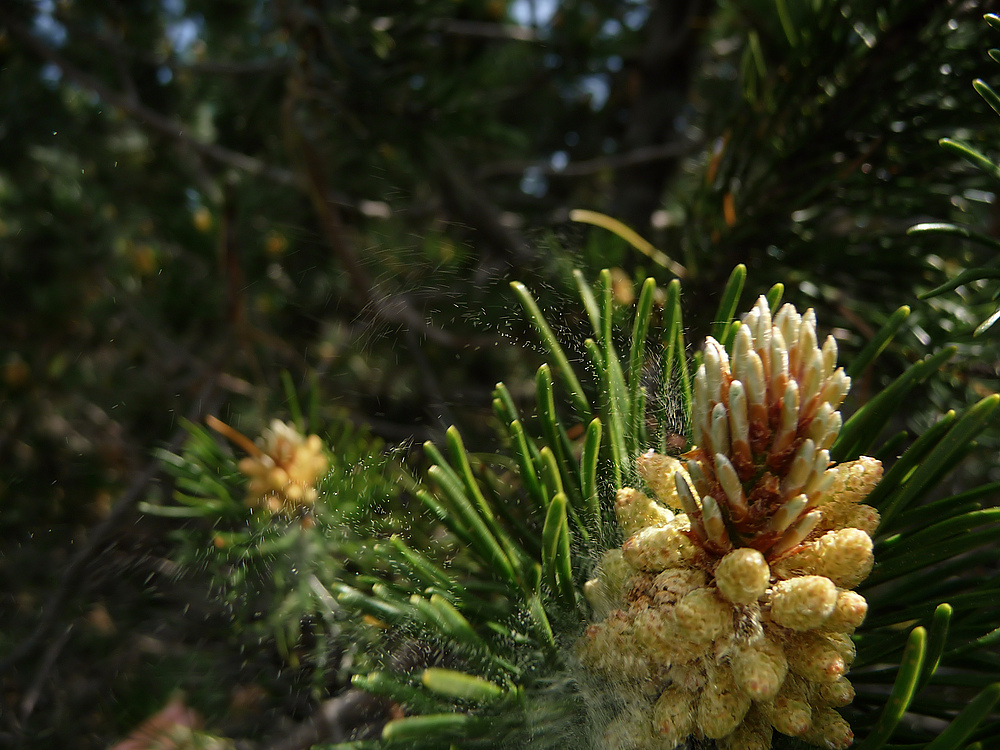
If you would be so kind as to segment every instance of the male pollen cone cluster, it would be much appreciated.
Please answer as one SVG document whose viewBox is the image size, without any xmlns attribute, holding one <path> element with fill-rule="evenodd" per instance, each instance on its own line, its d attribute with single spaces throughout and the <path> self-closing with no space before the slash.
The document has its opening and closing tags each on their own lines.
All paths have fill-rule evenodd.
<svg viewBox="0 0 1000 750">
<path fill-rule="evenodd" d="M 710 336 L 694 382 L 693 429 L 696 445 L 681 461 L 649 451 L 637 459 L 638 471 L 655 500 L 633 487 L 620 490 L 616 499 L 616 515 L 627 539 L 621 548 L 607 551 L 584 589 L 598 619 L 577 643 L 583 665 L 626 700 L 623 709 L 604 731 L 608 749 L 672 750 L 691 736 L 714 739 L 721 750 L 766 750 L 775 731 L 830 750 L 851 746 L 853 731 L 836 709 L 852 702 L 855 691 L 844 675 L 855 654 L 851 634 L 866 616 L 866 600 L 853 590 L 869 573 L 873 563 L 871 534 L 880 522 L 876 509 L 860 503 L 881 478 L 881 463 L 869 457 L 831 467 L 829 451 L 841 428 L 840 407 L 851 381 L 836 364 L 837 348 L 832 336 L 819 346 L 812 309 L 801 315 L 788 303 L 773 318 L 763 296 L 739 326 L 730 355 Z"/>
<path fill-rule="evenodd" d="M 270 428 L 263 431 L 258 441 L 259 447 L 249 444 L 249 448 L 255 448 L 251 455 L 242 459 L 239 464 L 240 471 L 250 479 L 245 502 L 251 508 L 262 508 L 273 514 L 281 512 L 290 513 L 299 508 L 311 507 L 319 496 L 315 484 L 326 471 L 329 464 L 324 452 L 321 438 L 317 435 L 303 436 L 293 427 L 279 420 L 272 420 Z"/>
</svg>

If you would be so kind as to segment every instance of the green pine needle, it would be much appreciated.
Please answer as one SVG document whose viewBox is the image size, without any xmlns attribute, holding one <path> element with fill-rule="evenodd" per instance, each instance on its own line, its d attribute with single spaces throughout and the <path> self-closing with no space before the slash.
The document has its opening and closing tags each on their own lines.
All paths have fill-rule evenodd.
<svg viewBox="0 0 1000 750">
<path fill-rule="evenodd" d="M 857 750 L 880 750 L 890 738 L 913 699 L 924 662 L 926 646 L 926 632 L 924 628 L 918 627 L 912 630 L 908 639 L 899 668 L 897 677 L 879 718 L 876 722 L 871 733 L 857 746 Z"/>
</svg>

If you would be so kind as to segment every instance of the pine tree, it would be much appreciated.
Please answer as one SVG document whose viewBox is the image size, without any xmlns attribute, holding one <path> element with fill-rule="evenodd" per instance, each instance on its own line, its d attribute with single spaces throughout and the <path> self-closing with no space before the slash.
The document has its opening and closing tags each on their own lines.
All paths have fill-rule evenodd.
<svg viewBox="0 0 1000 750">
<path fill-rule="evenodd" d="M 635 745 L 793 746 L 768 701 L 811 710 L 805 741 L 843 746 L 848 724 L 862 747 L 988 747 L 997 740 L 995 488 L 996 408 L 994 181 L 996 18 L 991 5 L 932 2 L 729 3 L 424 0 L 402 12 L 397 3 L 19 2 L 0 7 L 3 115 L 0 125 L 0 293 L 4 347 L 0 406 L 5 606 L 0 651 L 6 700 L 0 737 L 23 746 L 104 746 L 161 709 L 176 744 L 226 746 L 226 736 L 286 748 L 347 741 L 343 747 Z M 838 349 L 852 395 L 782 433 L 781 418 L 802 407 L 780 393 L 757 422 L 795 447 L 754 444 L 749 456 L 720 449 L 714 410 L 738 414 L 742 397 L 705 388 L 734 376 L 747 390 L 744 349 L 771 330 L 749 321 L 779 313 L 784 296 Z M 714 661 L 699 651 L 684 688 L 659 676 L 621 686 L 625 699 L 602 683 L 610 671 L 666 669 L 652 641 L 633 638 L 641 602 L 658 595 L 664 619 L 714 611 L 764 633 Z M 816 481 L 867 456 L 886 468 L 853 517 L 835 523 Z M 680 570 L 709 574 L 675 603 L 648 582 L 621 593 L 622 580 Z M 655 566 L 643 541 L 684 516 L 683 541 L 649 548 L 666 557 L 691 546 L 700 562 Z M 874 564 L 868 577 L 834 572 L 821 550 L 844 544 L 863 558 L 870 538 Z M 748 521 L 763 465 L 796 493 Z M 798 394 L 813 387 L 804 346 L 786 339 Z M 664 460 L 695 450 L 665 478 L 644 469 L 648 449 Z M 770 573 L 764 591 L 732 584 L 733 569 Z M 747 663 L 789 664 L 793 678 L 764 680 Z M 817 679 L 803 648 L 854 685 Z M 730 724 L 707 723 L 709 695 L 728 706 Z M 696 642 L 725 651 L 726 627 Z M 612 621 L 629 630 L 604 657 Z M 197 730 L 187 704 L 207 715 L 208 733 Z M 648 738 L 653 705 L 661 736 Z M 687 718 L 670 730 L 671 705 Z M 70 690 L 69 674 L 94 675 Z"/>
</svg>

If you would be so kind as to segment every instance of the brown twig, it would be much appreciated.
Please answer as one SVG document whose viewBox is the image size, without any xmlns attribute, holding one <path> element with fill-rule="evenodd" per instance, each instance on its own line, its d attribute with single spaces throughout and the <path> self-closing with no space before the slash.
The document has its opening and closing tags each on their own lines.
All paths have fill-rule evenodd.
<svg viewBox="0 0 1000 750">
<path fill-rule="evenodd" d="M 436 170 L 444 197 L 458 216 L 479 232 L 486 242 L 506 257 L 508 261 L 520 266 L 535 261 L 535 256 L 519 233 L 503 223 L 500 209 L 484 191 L 463 171 L 454 155 L 442 142 L 432 138 L 431 144 L 435 154 Z"/>
<path fill-rule="evenodd" d="M 73 623 L 69 623 L 63 630 L 49 645 L 29 689 L 25 693 L 20 705 L 21 715 L 21 722 L 25 721 L 32 713 L 42 692 L 43 686 L 46 679 L 51 672 L 60 653 L 67 642 L 74 627 Z"/>
<path fill-rule="evenodd" d="M 512 25 L 461 19 L 444 19 L 428 24 L 429 28 L 442 31 L 451 35 L 528 42 L 541 42 L 539 34 L 533 29 Z"/>
<path fill-rule="evenodd" d="M 229 425 L 215 417 L 214 415 L 209 414 L 205 418 L 206 424 L 212 429 L 226 437 L 239 446 L 244 449 L 247 453 L 256 458 L 263 458 L 264 452 L 247 437 Z"/>
<path fill-rule="evenodd" d="M 476 178 L 482 180 L 497 176 L 522 174 L 526 169 L 535 169 L 541 175 L 570 177 L 585 176 L 604 171 L 610 171 L 652 162 L 676 158 L 692 151 L 697 144 L 687 141 L 678 141 L 639 148 L 623 153 L 572 162 L 561 168 L 557 168 L 546 162 L 539 162 L 535 160 L 512 160 L 483 165 L 476 171 Z"/>
</svg>

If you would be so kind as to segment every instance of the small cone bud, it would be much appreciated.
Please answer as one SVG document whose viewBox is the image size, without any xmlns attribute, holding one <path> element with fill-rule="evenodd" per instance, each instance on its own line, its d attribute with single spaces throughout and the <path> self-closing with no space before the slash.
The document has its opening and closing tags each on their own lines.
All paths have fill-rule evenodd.
<svg viewBox="0 0 1000 750">
<path fill-rule="evenodd" d="M 268 428 L 262 432 L 257 453 L 241 460 L 239 464 L 240 471 L 250 479 L 245 502 L 250 507 L 266 509 L 270 513 L 284 512 L 289 513 L 296 509 L 313 505 L 319 496 L 315 485 L 328 468 L 328 461 L 323 452 L 323 442 L 317 435 L 303 436 L 292 427 L 278 420 L 273 420 Z"/>
<path fill-rule="evenodd" d="M 751 698 L 736 686 L 732 671 L 723 664 L 710 671 L 706 685 L 701 694 L 697 708 L 697 723 L 703 733 L 709 738 L 716 739 L 726 736 L 733 732 L 743 719 L 751 704 Z"/>
<path fill-rule="evenodd" d="M 596 616 L 603 619 L 613 610 L 619 608 L 623 601 L 625 581 L 632 572 L 631 567 L 625 560 L 622 550 L 618 548 L 614 548 L 604 553 L 594 572 L 595 578 L 587 582 L 584 587 L 585 595 Z"/>
<path fill-rule="evenodd" d="M 821 684 L 818 691 L 818 696 L 820 700 L 833 707 L 842 707 L 851 703 L 856 695 L 853 687 L 849 680 L 844 677 L 840 677 L 836 682 Z"/>
<path fill-rule="evenodd" d="M 680 461 L 672 457 L 656 453 L 651 450 L 637 458 L 636 463 L 639 473 L 661 504 L 669 508 L 675 508 L 680 507 L 676 494 L 674 474 L 679 472 L 686 477 L 687 471 Z"/>
<path fill-rule="evenodd" d="M 842 424 L 842 418 L 840 412 L 834 412 L 832 417 L 826 429 L 825 433 L 817 442 L 820 448 L 827 449 L 831 448 L 839 434 Z"/>
<path fill-rule="evenodd" d="M 833 612 L 824 624 L 824 628 L 835 632 L 851 633 L 863 622 L 867 613 L 868 606 L 864 597 L 854 591 L 846 590 L 840 592 Z"/>
<path fill-rule="evenodd" d="M 809 681 L 821 683 L 829 683 L 837 681 L 845 672 L 846 664 L 842 653 L 824 636 L 810 632 L 792 641 L 785 648 L 790 670 Z"/>
<path fill-rule="evenodd" d="M 674 513 L 637 490 L 627 487 L 619 490 L 616 496 L 615 505 L 615 513 L 619 524 L 625 534 L 630 536 L 642 528 L 649 526 L 660 526 L 668 524 L 674 517 Z"/>
<path fill-rule="evenodd" d="M 734 677 L 737 683 L 753 700 L 764 701 L 772 699 L 778 694 L 788 672 L 787 661 L 782 646 L 766 636 L 752 645 L 744 646 L 735 651 L 731 658 L 731 665 Z"/>
<path fill-rule="evenodd" d="M 748 416 L 752 419 L 763 412 L 766 416 L 767 392 L 767 383 L 762 360 L 757 352 L 751 352 L 748 356 L 748 365 L 745 377 L 742 381 L 746 388 L 748 404 Z"/>
<path fill-rule="evenodd" d="M 791 303 L 786 303 L 779 308 L 778 313 L 774 316 L 773 325 L 778 328 L 790 347 L 796 343 L 798 336 L 798 329 L 801 323 L 802 317 Z"/>
<path fill-rule="evenodd" d="M 704 363 L 697 370 L 693 380 L 693 392 L 692 417 L 694 440 L 698 445 L 703 445 L 709 436 L 710 422 L 709 413 L 711 405 L 708 393 L 707 377 Z"/>
<path fill-rule="evenodd" d="M 773 730 L 770 723 L 759 709 L 752 705 L 743 721 L 732 734 L 716 741 L 719 750 L 771 750 Z"/>
<path fill-rule="evenodd" d="M 775 465 L 790 452 L 793 446 L 797 432 L 800 402 L 800 397 L 797 383 L 793 380 L 788 380 L 785 385 L 783 394 L 780 399 L 781 409 L 780 420 L 776 435 L 769 454 L 769 465 Z"/>
<path fill-rule="evenodd" d="M 836 587 L 830 579 L 820 576 L 803 576 L 779 582 L 774 588 L 771 598 L 771 616 L 776 623 L 790 629 L 802 631 L 819 627 L 833 612 L 838 596 Z"/>
<path fill-rule="evenodd" d="M 700 588 L 689 593 L 680 600 L 673 611 L 674 620 L 681 633 L 695 643 L 706 643 L 712 641 L 724 632 L 732 629 L 733 612 L 731 606 L 718 597 L 712 589 Z"/>
<path fill-rule="evenodd" d="M 835 368 L 838 354 L 838 348 L 835 340 L 833 336 L 827 336 L 822 348 L 823 360 L 823 366 L 824 374 L 832 374 Z"/>
<path fill-rule="evenodd" d="M 823 639 L 840 654 L 844 661 L 846 666 L 850 666 L 856 658 L 856 647 L 851 637 L 844 633 L 826 632 L 821 635 L 817 634 L 818 638 Z"/>
<path fill-rule="evenodd" d="M 667 525 L 643 528 L 627 540 L 622 547 L 624 558 L 634 568 L 656 573 L 691 559 L 695 552 L 694 546 L 684 532 L 689 528 L 686 515 L 681 514 Z"/>
<path fill-rule="evenodd" d="M 880 516 L 877 510 L 869 505 L 836 500 L 821 507 L 822 518 L 818 528 L 826 530 L 832 530 L 842 528 L 857 528 L 872 536 L 880 524 Z"/>
<path fill-rule="evenodd" d="M 807 741 L 813 744 L 829 750 L 844 750 L 853 744 L 854 736 L 849 724 L 834 709 L 820 708 L 814 712 L 812 728 L 802 737 Z"/>
<path fill-rule="evenodd" d="M 670 684 L 661 694 L 653 708 L 652 715 L 652 720 L 655 733 L 659 735 L 664 746 L 671 746 L 670 743 L 679 744 L 694 728 L 694 713 L 691 708 L 694 698 L 694 693 Z"/>
<path fill-rule="evenodd" d="M 762 597 L 767 589 L 770 578 L 770 570 L 763 554 L 751 548 L 738 548 L 727 554 L 716 568 L 715 575 L 718 588 L 725 598 L 736 604 L 746 605 Z"/>
<path fill-rule="evenodd" d="M 782 696 L 778 696 L 770 707 L 769 718 L 774 729 L 783 734 L 795 737 L 804 735 L 811 728 L 812 714 L 812 709 L 809 703 L 805 700 L 798 698 Z"/>
<path fill-rule="evenodd" d="M 817 572 L 829 578 L 837 585 L 846 588 L 854 587 L 866 578 L 870 572 L 874 562 L 872 540 L 868 534 L 858 528 L 846 528 L 827 533 L 816 542 Z"/>
<path fill-rule="evenodd" d="M 773 330 L 773 320 L 767 300 L 765 296 L 761 295 L 756 302 L 753 309 L 758 313 L 757 318 L 757 329 L 755 333 L 756 347 L 770 347 L 770 340 Z"/>
<path fill-rule="evenodd" d="M 711 642 L 696 643 L 688 638 L 686 633 L 679 628 L 669 615 L 669 610 L 650 608 L 639 612 L 634 619 L 634 635 L 636 643 L 641 646 L 645 655 L 656 664 L 684 664 L 704 655 Z"/>
<path fill-rule="evenodd" d="M 671 607 L 687 594 L 697 589 L 705 587 L 707 580 L 705 573 L 699 569 L 685 568 L 680 567 L 666 569 L 654 577 L 648 590 L 649 595 L 653 603 L 659 607 Z"/>
<path fill-rule="evenodd" d="M 850 388 L 851 380 L 846 374 L 842 368 L 838 368 L 834 373 L 827 381 L 821 392 L 821 399 L 828 402 L 836 408 L 840 406 Z"/>
<path fill-rule="evenodd" d="M 628 706 L 606 727 L 603 737 L 605 748 L 620 748 L 624 750 L 636 750 L 654 745 L 658 740 L 655 735 L 646 706 Z"/>
<path fill-rule="evenodd" d="M 741 481 L 745 481 L 753 477 L 754 469 L 751 447 L 747 398 L 744 384 L 739 380 L 735 380 L 730 384 L 729 399 L 729 409 L 730 431 L 733 458 L 732 462 L 738 473 Z"/>
<path fill-rule="evenodd" d="M 823 377 L 822 371 L 823 365 L 823 360 L 821 352 L 814 350 L 811 360 L 803 365 L 800 381 L 801 389 L 801 396 L 804 404 L 810 404 L 815 405 L 814 397 L 818 396 Z"/>
<path fill-rule="evenodd" d="M 857 460 L 841 464 L 830 470 L 834 472 L 836 480 L 828 492 L 830 496 L 839 500 L 858 502 L 869 494 L 882 477 L 882 464 L 876 459 L 868 457 L 862 457 Z"/>
<path fill-rule="evenodd" d="M 697 491 L 698 495 L 708 491 L 708 480 L 702 467 L 698 461 L 688 460 L 686 465 L 690 479 L 687 495 L 691 495 L 690 501 L 693 507 L 698 507 L 694 504 L 694 494 L 691 490 Z M 675 487 L 681 500 L 680 495 L 685 491 L 680 488 L 681 481 L 675 478 Z"/>
<path fill-rule="evenodd" d="M 806 436 L 812 439 L 818 444 L 826 433 L 830 421 L 834 412 L 833 407 L 828 403 L 824 401 L 817 409 L 809 426 Z"/>
</svg>

